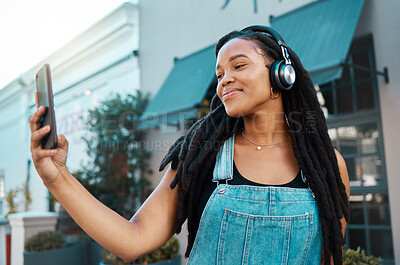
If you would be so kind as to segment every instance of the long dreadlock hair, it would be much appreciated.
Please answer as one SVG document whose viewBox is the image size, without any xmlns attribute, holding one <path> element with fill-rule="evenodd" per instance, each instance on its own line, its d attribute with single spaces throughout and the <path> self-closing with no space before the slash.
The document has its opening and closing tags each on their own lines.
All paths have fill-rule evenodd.
<svg viewBox="0 0 400 265">
<path fill-rule="evenodd" d="M 281 92 L 284 109 L 288 119 L 294 153 L 310 187 L 313 192 L 318 203 L 323 235 L 323 247 L 325 258 L 325 264 L 329 265 L 332 253 L 334 260 L 334 264 L 342 264 L 342 247 L 344 240 L 342 236 L 340 219 L 344 216 L 348 223 L 350 212 L 345 187 L 341 179 L 335 152 L 329 137 L 325 118 L 318 102 L 315 89 L 307 71 L 303 67 L 298 57 L 289 47 L 288 52 L 296 72 L 296 82 L 290 90 Z M 214 95 L 211 104 L 211 112 L 206 116 L 198 120 L 188 131 L 175 142 L 160 164 L 160 172 L 171 162 L 172 169 L 177 169 L 177 173 L 170 185 L 171 189 L 178 185 L 178 194 L 177 217 L 175 227 L 176 233 L 180 233 L 182 224 L 188 219 L 188 244 L 185 255 L 188 258 L 194 242 L 195 234 L 199 224 L 195 220 L 195 209 L 201 193 L 201 187 L 212 175 L 217 153 L 225 140 L 244 127 L 243 117 L 233 118 L 227 115 L 224 106 L 217 95 Z M 235 38 L 251 40 L 261 50 L 266 58 L 274 61 L 283 59 L 279 44 L 265 33 L 252 31 L 234 31 L 220 38 L 215 48 L 216 57 L 223 45 Z M 272 83 L 274 90 L 276 86 Z"/>
</svg>

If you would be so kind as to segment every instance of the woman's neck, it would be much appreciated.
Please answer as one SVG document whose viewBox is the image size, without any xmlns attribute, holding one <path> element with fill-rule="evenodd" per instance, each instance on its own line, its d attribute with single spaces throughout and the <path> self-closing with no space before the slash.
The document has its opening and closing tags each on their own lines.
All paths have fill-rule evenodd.
<svg viewBox="0 0 400 265">
<path fill-rule="evenodd" d="M 289 129 L 286 120 L 285 114 L 283 108 L 279 111 L 269 111 L 264 113 L 260 113 L 249 115 L 244 117 L 244 133 L 247 138 L 254 142 L 258 144 L 271 144 L 279 142 L 287 139 L 290 135 Z"/>
</svg>

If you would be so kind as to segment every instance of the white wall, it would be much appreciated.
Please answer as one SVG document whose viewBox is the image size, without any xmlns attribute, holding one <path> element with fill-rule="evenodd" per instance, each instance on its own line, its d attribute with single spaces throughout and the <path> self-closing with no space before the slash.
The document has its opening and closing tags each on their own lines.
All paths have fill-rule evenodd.
<svg viewBox="0 0 400 265">
<path fill-rule="evenodd" d="M 21 155 L 26 153 L 24 128 L 26 120 L 25 115 L 26 98 L 22 90 L 22 85 L 19 83 L 12 83 L 8 92 L 1 89 L 0 94 L 0 145 L 0 170 L 4 171 L 5 185 L 5 189 L 7 190 L 21 184 L 26 178 L 27 163 L 28 157 Z"/>
</svg>

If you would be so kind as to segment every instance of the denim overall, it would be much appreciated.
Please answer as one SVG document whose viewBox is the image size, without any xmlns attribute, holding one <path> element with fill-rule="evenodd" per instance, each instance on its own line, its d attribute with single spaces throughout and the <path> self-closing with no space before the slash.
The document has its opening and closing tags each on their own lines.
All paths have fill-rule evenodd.
<svg viewBox="0 0 400 265">
<path fill-rule="evenodd" d="M 258 265 L 262 264 L 277 265 L 289 264 L 294 265 L 308 264 L 313 265 L 320 264 L 322 248 L 322 233 L 317 204 L 310 189 L 283 187 L 239 185 L 229 185 L 227 181 L 233 179 L 233 165 L 234 135 L 224 143 L 217 156 L 212 181 L 217 182 L 217 186 L 210 197 L 203 211 L 193 247 L 191 251 L 187 265 L 230 265 L 243 264 Z M 222 184 L 218 183 L 222 180 L 226 181 Z M 303 182 L 305 179 L 301 171 Z"/>
</svg>

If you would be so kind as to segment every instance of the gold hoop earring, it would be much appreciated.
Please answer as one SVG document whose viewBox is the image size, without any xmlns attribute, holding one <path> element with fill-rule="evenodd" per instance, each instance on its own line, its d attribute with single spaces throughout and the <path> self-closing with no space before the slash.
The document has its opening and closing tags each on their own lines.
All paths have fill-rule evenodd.
<svg viewBox="0 0 400 265">
<path fill-rule="evenodd" d="M 272 86 L 270 87 L 271 93 L 271 97 L 272 99 L 276 99 L 280 96 L 278 95 L 280 94 L 274 95 Z"/>
</svg>

